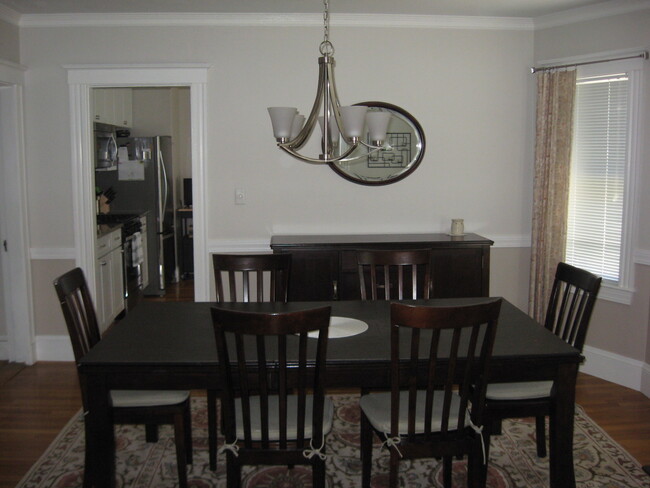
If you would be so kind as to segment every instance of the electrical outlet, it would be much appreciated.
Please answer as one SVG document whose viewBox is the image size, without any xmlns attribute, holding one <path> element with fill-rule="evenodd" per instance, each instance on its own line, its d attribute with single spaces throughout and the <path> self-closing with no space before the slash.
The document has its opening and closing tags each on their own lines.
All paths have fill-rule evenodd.
<svg viewBox="0 0 650 488">
<path fill-rule="evenodd" d="M 238 205 L 243 205 L 246 203 L 245 198 L 245 194 L 243 189 L 235 189 L 235 204 Z"/>
</svg>

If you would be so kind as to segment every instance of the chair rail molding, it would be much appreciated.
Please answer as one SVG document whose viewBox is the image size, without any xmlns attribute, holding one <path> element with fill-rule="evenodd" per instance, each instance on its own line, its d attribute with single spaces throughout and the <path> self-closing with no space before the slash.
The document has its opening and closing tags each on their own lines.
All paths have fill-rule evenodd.
<svg viewBox="0 0 650 488">
<path fill-rule="evenodd" d="M 190 88 L 192 178 L 196 182 L 193 188 L 194 247 L 195 273 L 195 301 L 207 301 L 209 294 L 209 267 L 207 252 L 206 189 L 206 140 L 207 72 L 211 65 L 203 63 L 175 63 L 171 64 L 105 65 L 66 65 L 70 101 L 73 193 L 73 210 L 76 262 L 85 272 L 91 292 L 95 296 L 95 231 L 93 168 L 84 162 L 92 161 L 91 89 L 95 87 L 162 87 L 185 86 Z"/>
</svg>

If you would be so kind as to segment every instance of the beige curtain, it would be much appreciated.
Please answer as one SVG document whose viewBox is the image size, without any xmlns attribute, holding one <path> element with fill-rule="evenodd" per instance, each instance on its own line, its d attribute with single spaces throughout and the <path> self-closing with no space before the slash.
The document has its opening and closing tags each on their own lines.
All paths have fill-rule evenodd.
<svg viewBox="0 0 650 488">
<path fill-rule="evenodd" d="M 529 314 L 540 322 L 543 321 L 557 264 L 564 259 L 568 200 L 576 71 L 545 71 L 537 74 L 537 104 L 534 189 L 532 228 L 532 248 L 529 299 Z"/>
</svg>

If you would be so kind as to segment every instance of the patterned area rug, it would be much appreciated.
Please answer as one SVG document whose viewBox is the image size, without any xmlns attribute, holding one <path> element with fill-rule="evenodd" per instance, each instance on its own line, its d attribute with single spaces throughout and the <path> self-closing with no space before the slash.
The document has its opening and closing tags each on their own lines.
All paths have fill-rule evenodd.
<svg viewBox="0 0 650 488">
<path fill-rule="evenodd" d="M 637 462 L 604 432 L 578 406 L 575 421 L 574 453 L 577 483 L 579 488 L 650 488 L 650 479 Z M 118 487 L 157 488 L 177 486 L 175 451 L 171 427 L 161 427 L 159 442 L 147 445 L 142 426 L 118 426 L 116 430 Z M 548 484 L 548 460 L 536 457 L 533 420 L 504 421 L 503 435 L 492 437 L 488 478 L 488 488 L 546 488 Z M 69 423 L 16 488 L 73 488 L 82 486 L 84 451 L 83 420 L 80 412 Z M 327 438 L 327 467 L 328 487 L 335 488 L 355 487 L 360 485 L 358 395 L 335 395 L 334 399 L 336 410 L 334 430 Z M 188 467 L 189 486 L 198 488 L 225 487 L 225 457 L 219 456 L 217 472 L 208 469 L 207 436 L 207 417 L 204 398 L 193 398 L 193 420 L 194 464 Z M 244 470 L 244 487 L 267 488 L 298 488 L 311 486 L 311 472 L 310 468 L 296 467 L 291 470 L 281 467 L 264 467 Z M 405 488 L 442 487 L 441 465 L 434 460 L 401 462 L 400 483 Z M 373 488 L 387 486 L 388 454 L 377 445 L 373 457 Z M 454 486 L 466 486 L 466 461 L 454 461 Z"/>
</svg>

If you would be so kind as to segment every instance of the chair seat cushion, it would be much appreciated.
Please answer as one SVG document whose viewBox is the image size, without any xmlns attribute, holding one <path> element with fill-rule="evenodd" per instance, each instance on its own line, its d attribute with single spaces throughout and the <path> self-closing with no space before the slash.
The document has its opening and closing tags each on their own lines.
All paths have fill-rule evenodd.
<svg viewBox="0 0 650 488">
<path fill-rule="evenodd" d="M 504 401 L 511 400 L 519 400 L 543 398 L 550 397 L 553 384 L 553 381 L 538 381 L 534 382 L 502 383 L 487 384 L 486 400 L 500 400 Z"/>
<path fill-rule="evenodd" d="M 188 399 L 190 391 L 160 390 L 111 390 L 111 396 L 113 407 L 147 407 L 168 405 L 172 405 L 181 403 Z"/>
<path fill-rule="evenodd" d="M 297 396 L 289 396 L 287 402 L 287 439 L 297 439 L 297 425 L 298 409 Z M 279 405 L 277 396 L 271 396 L 269 399 L 269 440 L 279 440 L 280 435 L 279 422 Z M 262 439 L 261 420 L 259 397 L 253 396 L 250 397 L 251 419 L 251 440 L 258 441 Z M 333 404 L 330 398 L 325 397 L 324 405 L 323 428 L 323 435 L 325 435 L 331 430 L 334 412 Z M 309 395 L 306 397 L 305 430 L 305 438 L 310 439 L 312 436 L 312 424 L 313 396 Z M 242 420 L 241 399 L 236 399 L 235 404 L 236 414 L 237 436 L 239 440 L 244 440 L 244 428 Z"/>
<path fill-rule="evenodd" d="M 373 427 L 380 432 L 387 434 L 391 433 L 391 392 L 379 392 L 362 396 L 360 400 L 360 406 Z M 404 391 L 400 393 L 399 420 L 399 430 L 398 434 L 403 435 L 408 434 L 408 392 Z M 431 419 L 431 431 L 440 431 L 441 425 L 443 396 L 441 392 L 434 395 L 434 402 Z M 415 433 L 424 432 L 424 417 L 426 395 L 426 391 L 419 391 L 417 395 Z M 460 397 L 454 394 L 452 398 L 448 430 L 456 430 L 458 425 L 458 411 L 460 403 Z M 469 426 L 469 414 L 465 412 L 465 426 Z"/>
</svg>

